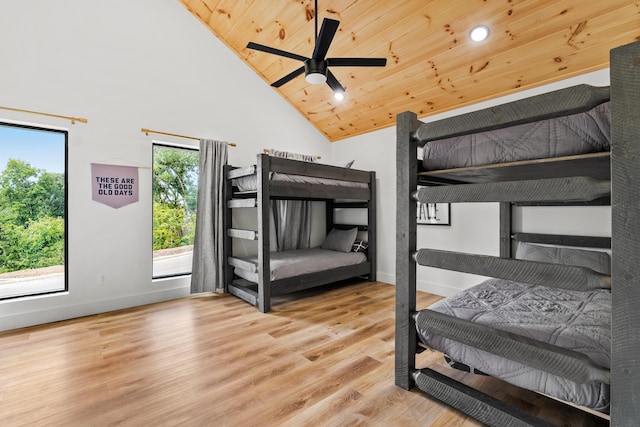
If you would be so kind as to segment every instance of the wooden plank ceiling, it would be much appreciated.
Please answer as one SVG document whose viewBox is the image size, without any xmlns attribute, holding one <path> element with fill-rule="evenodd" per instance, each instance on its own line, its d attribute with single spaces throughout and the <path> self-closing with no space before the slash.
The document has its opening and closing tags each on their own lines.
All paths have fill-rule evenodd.
<svg viewBox="0 0 640 427">
<path fill-rule="evenodd" d="M 431 0 L 319 0 L 319 21 L 326 17 L 341 21 L 327 57 L 386 57 L 388 65 L 384 68 L 336 67 L 330 69 L 346 89 L 346 99 L 336 101 L 326 84 L 313 86 L 300 76 L 276 90 L 330 140 L 334 141 L 394 125 L 396 114 L 410 109 L 422 117 L 607 67 L 610 49 L 640 39 L 640 1 L 618 0 Z M 314 46 L 314 0 L 180 0 L 192 13 L 269 84 L 300 67 L 299 61 L 245 48 L 249 41 L 310 57 Z M 483 43 L 472 42 L 468 37 L 469 28 L 477 24 L 485 24 L 491 27 L 490 37 Z"/>
</svg>

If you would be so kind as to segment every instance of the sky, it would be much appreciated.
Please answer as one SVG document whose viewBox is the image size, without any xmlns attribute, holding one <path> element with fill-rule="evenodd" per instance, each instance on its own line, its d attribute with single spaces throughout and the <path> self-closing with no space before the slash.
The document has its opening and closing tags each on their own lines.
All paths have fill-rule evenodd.
<svg viewBox="0 0 640 427">
<path fill-rule="evenodd" d="M 9 159 L 18 159 L 27 162 L 33 167 L 55 173 L 64 173 L 65 138 L 65 134 L 61 132 L 47 131 L 43 131 L 21 127 L 0 125 L 0 171 L 4 170 Z"/>
</svg>

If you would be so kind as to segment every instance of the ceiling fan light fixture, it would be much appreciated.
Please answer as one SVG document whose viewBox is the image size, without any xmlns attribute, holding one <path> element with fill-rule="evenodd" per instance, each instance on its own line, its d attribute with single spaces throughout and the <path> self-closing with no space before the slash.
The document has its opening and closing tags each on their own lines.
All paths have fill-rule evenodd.
<svg viewBox="0 0 640 427">
<path fill-rule="evenodd" d="M 326 61 L 310 58 L 304 62 L 305 74 L 305 79 L 308 83 L 317 85 L 325 83 L 327 80 L 327 65 Z"/>
<path fill-rule="evenodd" d="M 488 38 L 490 31 L 489 27 L 485 25 L 477 25 L 472 28 L 469 33 L 469 37 L 474 41 L 476 42 L 480 42 L 485 40 Z"/>
<path fill-rule="evenodd" d="M 321 73 L 313 72 L 306 75 L 305 79 L 308 83 L 316 85 L 325 83 L 327 79 L 326 75 L 325 75 Z"/>
</svg>

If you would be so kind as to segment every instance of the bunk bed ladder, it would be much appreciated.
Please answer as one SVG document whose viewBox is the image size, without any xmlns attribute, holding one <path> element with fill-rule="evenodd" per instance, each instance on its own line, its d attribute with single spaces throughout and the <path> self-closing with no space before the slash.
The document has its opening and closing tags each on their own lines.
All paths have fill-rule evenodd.
<svg viewBox="0 0 640 427">
<path fill-rule="evenodd" d="M 254 208 L 258 206 L 258 197 L 255 192 L 233 193 L 233 179 L 253 174 L 257 170 L 255 165 L 239 168 L 234 168 L 226 164 L 224 172 L 225 179 L 224 194 L 225 205 L 224 228 L 226 231 L 226 239 L 224 247 L 224 273 L 226 289 L 229 293 L 253 305 L 258 303 L 258 293 L 255 284 L 243 279 L 234 279 L 233 268 L 238 267 L 256 273 L 258 267 L 254 264 L 232 256 L 232 239 L 236 238 L 250 240 L 259 240 L 259 232 L 254 230 L 237 229 L 232 227 L 232 213 L 233 209 L 245 208 Z"/>
</svg>

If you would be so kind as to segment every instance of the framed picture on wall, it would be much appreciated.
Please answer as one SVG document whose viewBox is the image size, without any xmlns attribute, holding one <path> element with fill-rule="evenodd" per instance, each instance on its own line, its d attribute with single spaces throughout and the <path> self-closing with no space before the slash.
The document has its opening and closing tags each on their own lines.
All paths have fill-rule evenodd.
<svg viewBox="0 0 640 427">
<path fill-rule="evenodd" d="M 444 225 L 451 226 L 451 211 L 449 203 L 423 203 L 417 202 L 417 224 L 426 225 Z"/>
</svg>

